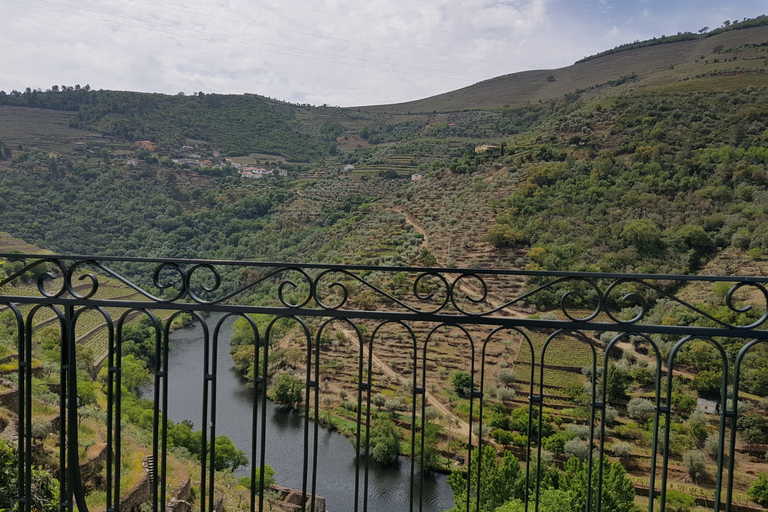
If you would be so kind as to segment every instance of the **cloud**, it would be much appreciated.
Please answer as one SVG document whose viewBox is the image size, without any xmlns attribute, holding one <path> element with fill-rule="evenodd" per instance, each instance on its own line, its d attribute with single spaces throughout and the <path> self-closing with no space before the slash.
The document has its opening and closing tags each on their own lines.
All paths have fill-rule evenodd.
<svg viewBox="0 0 768 512">
<path fill-rule="evenodd" d="M 170 93 L 184 92 L 256 93 L 289 101 L 339 105 L 353 105 L 407 101 L 463 87 L 485 79 L 522 70 L 565 66 L 584 56 L 635 39 L 718 25 L 710 19 L 723 16 L 723 7 L 712 0 L 684 9 L 648 0 L 642 5 L 596 0 L 577 4 L 563 0 L 423 0 L 417 3 L 410 0 L 320 0 L 310 3 L 295 0 L 127 0 L 120 2 L 100 0 L 7 0 L 4 4 L 4 29 L 0 34 L 0 47 L 5 49 L 0 89 L 47 88 L 54 84 L 89 84 L 93 87 Z M 649 17 L 640 17 L 641 9 L 648 9 Z M 732 13 L 750 17 L 756 12 Z"/>
</svg>

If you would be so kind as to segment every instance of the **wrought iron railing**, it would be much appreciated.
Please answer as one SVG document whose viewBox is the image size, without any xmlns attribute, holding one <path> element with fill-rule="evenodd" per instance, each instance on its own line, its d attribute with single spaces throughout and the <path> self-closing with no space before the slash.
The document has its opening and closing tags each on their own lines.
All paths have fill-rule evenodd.
<svg viewBox="0 0 768 512">
<path fill-rule="evenodd" d="M 555 382 L 547 376 L 583 366 L 588 400 L 582 411 L 588 428 L 587 483 L 597 472 L 597 488 L 587 485 L 587 509 L 600 511 L 609 405 L 624 412 L 627 401 L 611 396 L 608 367 L 617 350 L 649 362 L 653 392 L 647 395 L 654 405 L 649 423 L 648 510 L 664 510 L 673 456 L 670 445 L 676 378 L 691 374 L 690 346 L 702 340 L 719 360 L 720 379 L 711 427 L 718 441 L 710 508 L 729 511 L 734 501 L 734 466 L 740 405 L 759 397 L 743 393 L 742 365 L 767 341 L 768 278 L 738 277 L 635 275 L 493 270 L 382 267 L 101 257 L 44 256 L 4 254 L 6 276 L 0 280 L 0 306 L 12 320 L 18 363 L 16 374 L 19 511 L 31 510 L 33 451 L 33 377 L 36 353 L 35 328 L 46 319 L 59 327 L 61 338 L 58 377 L 58 473 L 62 510 L 87 510 L 78 446 L 77 325 L 85 311 L 95 312 L 103 318 L 106 403 L 106 452 L 103 484 L 106 494 L 105 510 L 120 511 L 123 432 L 121 370 L 122 330 L 137 314 L 147 318 L 155 334 L 152 429 L 151 502 L 154 511 L 167 508 L 168 432 L 162 411 L 168 411 L 168 342 L 173 318 L 185 312 L 206 327 L 199 371 L 204 375 L 203 401 L 199 412 L 203 424 L 198 503 L 201 511 L 214 510 L 214 474 L 217 413 L 216 391 L 217 375 L 228 362 L 214 359 L 224 319 L 234 316 L 247 319 L 258 349 L 254 351 L 254 400 L 265 406 L 270 375 L 271 339 L 276 320 L 290 318 L 302 342 L 304 445 L 302 507 L 315 511 L 319 476 L 317 470 L 318 423 L 309 418 L 321 418 L 321 391 L 329 330 L 351 336 L 355 350 L 356 470 L 355 492 L 349 499 L 349 510 L 368 510 L 368 458 L 364 456 L 369 442 L 373 398 L 383 387 L 379 384 L 385 348 L 408 355 L 405 364 L 392 360 L 410 393 L 407 431 L 424 432 L 429 402 L 465 425 L 465 462 L 491 442 L 481 428 L 503 354 L 511 352 L 520 376 L 514 386 L 528 395 L 515 406 L 528 408 L 527 438 L 517 451 L 525 462 L 526 486 L 526 510 L 538 510 L 538 465 L 546 456 L 541 437 L 545 407 L 560 405 L 575 386 Z M 450 409 L 457 397 L 446 391 L 447 371 L 437 363 L 446 339 L 451 341 L 454 368 L 464 368 L 471 378 L 461 410 Z M 421 480 L 425 436 L 410 435 L 410 510 L 422 510 Z M 255 408 L 252 423 L 251 477 L 265 464 L 266 415 Z M 481 464 L 467 479 L 467 496 L 479 494 Z M 265 510 L 264 494 L 251 487 L 250 510 Z M 219 312 L 225 316 L 209 327 L 203 313 Z M 248 314 L 269 315 L 271 321 L 259 325 Z M 480 501 L 467 500 L 466 509 L 480 510 Z"/>
</svg>

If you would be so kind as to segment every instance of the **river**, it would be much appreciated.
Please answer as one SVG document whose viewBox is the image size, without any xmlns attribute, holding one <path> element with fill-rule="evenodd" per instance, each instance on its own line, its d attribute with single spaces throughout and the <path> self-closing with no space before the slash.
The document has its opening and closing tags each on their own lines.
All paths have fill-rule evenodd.
<svg viewBox="0 0 768 512">
<path fill-rule="evenodd" d="M 195 325 L 171 333 L 169 360 L 169 418 L 177 422 L 191 420 L 200 429 L 202 396 L 203 339 L 201 325 Z M 252 394 L 234 368 L 229 351 L 229 339 L 232 324 L 231 320 L 223 327 L 218 347 L 217 400 L 217 417 L 216 434 L 229 436 L 236 445 L 247 454 L 251 452 Z M 340 512 L 353 510 L 355 475 L 355 452 L 352 443 L 342 435 L 320 426 L 318 441 L 318 466 L 317 495 L 326 497 L 327 512 Z M 303 439 L 303 418 L 297 413 L 267 401 L 267 420 L 266 461 L 275 471 L 275 479 L 278 484 L 301 490 L 302 481 Z M 368 511 L 373 512 L 396 512 L 408 510 L 410 482 L 410 460 L 401 456 L 399 465 L 385 467 L 372 462 L 369 472 Z M 431 474 L 425 477 L 423 505 L 424 512 L 440 512 L 453 507 L 452 494 L 445 475 Z M 211 333 L 222 315 L 212 315 L 207 321 Z M 238 469 L 237 475 L 250 475 L 249 467 Z M 414 507 L 418 511 L 418 490 Z"/>
</svg>

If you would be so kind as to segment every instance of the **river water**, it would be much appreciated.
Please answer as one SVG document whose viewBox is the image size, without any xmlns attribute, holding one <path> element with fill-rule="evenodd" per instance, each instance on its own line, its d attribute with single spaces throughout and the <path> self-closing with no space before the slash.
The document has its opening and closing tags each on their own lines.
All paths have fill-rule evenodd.
<svg viewBox="0 0 768 512">
<path fill-rule="evenodd" d="M 176 422 L 191 420 L 200 429 L 203 380 L 203 331 L 199 323 L 172 333 L 169 357 L 169 418 Z M 229 338 L 233 321 L 228 321 L 222 330 L 218 347 L 217 398 L 217 415 L 216 434 L 229 436 L 238 447 L 250 456 L 253 406 L 253 390 L 248 389 L 234 368 L 230 354 Z M 340 512 L 354 510 L 355 452 L 352 443 L 342 435 L 320 426 L 318 441 L 318 466 L 317 495 L 326 497 L 327 512 Z M 266 461 L 275 471 L 275 479 L 278 484 L 301 490 L 303 466 L 303 419 L 299 414 L 267 401 Z M 410 474 L 410 460 L 401 456 L 399 465 L 383 467 L 372 462 L 369 472 L 368 511 L 373 512 L 398 512 L 409 510 Z M 453 507 L 452 493 L 443 474 L 425 475 L 423 506 L 424 512 L 440 512 Z M 212 315 L 207 321 L 211 333 L 222 315 Z M 250 475 L 250 467 L 238 469 L 237 475 Z M 418 474 L 415 489 L 415 510 L 418 510 Z M 310 444 L 313 426 L 310 422 Z M 361 469 L 361 488 L 363 480 Z"/>
</svg>

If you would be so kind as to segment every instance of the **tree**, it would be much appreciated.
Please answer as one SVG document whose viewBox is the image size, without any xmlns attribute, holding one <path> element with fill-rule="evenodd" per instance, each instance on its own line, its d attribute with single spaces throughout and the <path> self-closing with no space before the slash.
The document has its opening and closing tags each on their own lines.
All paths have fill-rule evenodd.
<svg viewBox="0 0 768 512">
<path fill-rule="evenodd" d="M 738 418 L 737 429 L 740 431 L 743 442 L 750 444 L 762 444 L 768 442 L 768 420 L 760 413 L 752 412 Z"/>
<path fill-rule="evenodd" d="M 626 398 L 626 391 L 629 380 L 627 372 L 618 367 L 614 363 L 609 363 L 604 384 L 606 387 L 606 393 L 609 399 L 614 400 L 622 400 Z"/>
<path fill-rule="evenodd" d="M 238 449 L 232 440 L 225 435 L 216 436 L 215 443 L 215 449 L 216 455 L 214 467 L 215 471 L 220 471 L 228 469 L 234 472 L 238 467 L 248 465 L 248 458 L 242 450 Z"/>
<path fill-rule="evenodd" d="M 424 427 L 423 438 L 424 436 L 424 449 L 422 455 L 421 442 L 422 432 L 417 433 L 415 441 L 415 452 L 416 460 L 420 462 L 422 471 L 427 472 L 440 468 L 439 457 L 439 452 L 437 448 L 438 439 L 438 435 L 440 428 L 436 423 L 426 423 Z"/>
<path fill-rule="evenodd" d="M 402 432 L 393 421 L 386 419 L 381 419 L 377 423 L 371 430 L 370 437 L 370 453 L 372 458 L 378 462 L 384 464 L 390 464 L 396 461 L 400 453 L 400 444 L 403 438 Z"/>
<path fill-rule="evenodd" d="M 655 405 L 649 400 L 637 397 L 633 397 L 629 402 L 627 406 L 627 410 L 631 418 L 635 419 L 646 420 L 653 416 L 655 412 Z"/>
<path fill-rule="evenodd" d="M 687 469 L 694 482 L 706 474 L 706 455 L 702 452 L 694 450 L 690 450 L 683 454 L 683 464 Z"/>
<path fill-rule="evenodd" d="M 5 440 L 0 438 L 0 510 L 15 510 L 18 506 L 19 492 L 18 485 L 18 455 L 14 447 Z M 59 482 L 42 469 L 32 469 L 32 488 L 30 509 L 39 512 L 59 512 Z"/>
<path fill-rule="evenodd" d="M 264 487 L 269 487 L 275 484 L 276 482 L 274 478 L 275 470 L 269 465 L 265 465 L 264 470 Z M 246 488 L 251 489 L 252 484 L 250 475 L 238 478 L 238 483 Z M 254 482 L 257 484 L 256 491 L 257 493 L 261 493 L 262 489 L 260 485 L 258 485 L 260 483 L 261 467 L 255 467 L 255 478 Z"/>
<path fill-rule="evenodd" d="M 690 512 L 697 505 L 694 497 L 683 492 L 672 490 L 671 489 L 666 491 L 666 509 L 672 512 Z"/>
<path fill-rule="evenodd" d="M 562 430 L 544 439 L 542 444 L 543 448 L 557 455 L 561 455 L 564 453 L 565 445 L 570 441 L 576 437 L 576 435 L 573 431 L 567 430 Z"/>
<path fill-rule="evenodd" d="M 142 362 L 138 361 L 133 355 L 122 356 L 121 369 L 121 383 L 125 388 L 134 393 L 138 393 L 141 388 L 152 381 L 152 377 Z"/>
<path fill-rule="evenodd" d="M 603 467 L 601 501 L 601 510 L 616 512 L 639 512 L 639 508 L 634 504 L 635 492 L 632 482 L 626 475 L 624 467 L 619 462 L 611 462 L 604 455 L 603 462 Z M 571 457 L 564 466 L 565 472 L 561 478 L 559 488 L 572 496 L 572 510 L 585 510 L 587 503 L 586 497 L 587 485 L 587 474 L 586 465 L 575 457 Z M 597 471 L 593 471 L 591 484 L 592 490 L 592 499 L 591 510 L 597 510 L 597 492 L 599 475 Z"/>
<path fill-rule="evenodd" d="M 466 372 L 462 371 L 458 371 L 453 374 L 452 379 L 452 383 L 457 394 L 462 397 L 467 397 L 470 395 L 472 388 L 472 378 L 470 374 Z"/>
<path fill-rule="evenodd" d="M 505 224 L 494 224 L 488 231 L 486 234 L 481 237 L 481 241 L 487 242 L 497 248 L 521 246 L 526 243 L 526 239 L 525 234 Z"/>
<path fill-rule="evenodd" d="M 287 405 L 290 407 L 301 404 L 303 400 L 304 389 L 304 385 L 301 380 L 292 377 L 287 373 L 281 374 L 276 383 L 273 390 L 272 395 L 273 400 Z"/>
<path fill-rule="evenodd" d="M 382 393 L 378 393 L 372 397 L 372 401 L 376 407 L 380 410 L 385 407 L 387 400 L 387 396 Z"/>
<path fill-rule="evenodd" d="M 624 226 L 621 233 L 621 238 L 625 240 L 629 245 L 633 245 L 637 250 L 638 254 L 651 257 L 660 255 L 663 250 L 663 245 L 661 237 L 661 232 L 653 221 L 648 219 L 629 220 Z"/>
<path fill-rule="evenodd" d="M 589 452 L 589 448 L 587 444 L 582 440 L 577 438 L 573 438 L 566 442 L 563 447 L 563 452 L 566 457 L 574 456 L 581 460 L 585 460 L 588 456 Z"/>
<path fill-rule="evenodd" d="M 506 368 L 499 371 L 496 378 L 501 383 L 506 387 L 508 387 L 516 381 L 517 376 L 516 371 L 510 368 Z"/>
<path fill-rule="evenodd" d="M 751 499 L 764 507 L 768 507 L 768 473 L 759 473 L 756 479 L 750 487 L 747 492 Z"/>
<path fill-rule="evenodd" d="M 699 396 L 705 398 L 710 398 L 715 399 L 720 398 L 722 379 L 722 372 L 718 370 L 705 370 L 697 373 L 690 383 L 690 387 L 697 391 Z"/>
<path fill-rule="evenodd" d="M 467 500 L 471 503 L 470 510 L 475 510 L 478 502 L 482 511 L 493 511 L 514 498 L 523 498 L 520 463 L 510 452 L 506 452 L 499 463 L 495 450 L 490 446 L 485 446 L 481 452 L 474 452 L 469 465 L 469 470 L 466 477 L 459 469 L 454 469 L 448 478 L 448 482 L 453 492 L 456 506 L 455 510 L 466 510 Z M 467 497 L 467 476 L 470 480 L 470 495 Z M 478 464 L 481 470 L 479 486 L 477 478 Z"/>
</svg>

